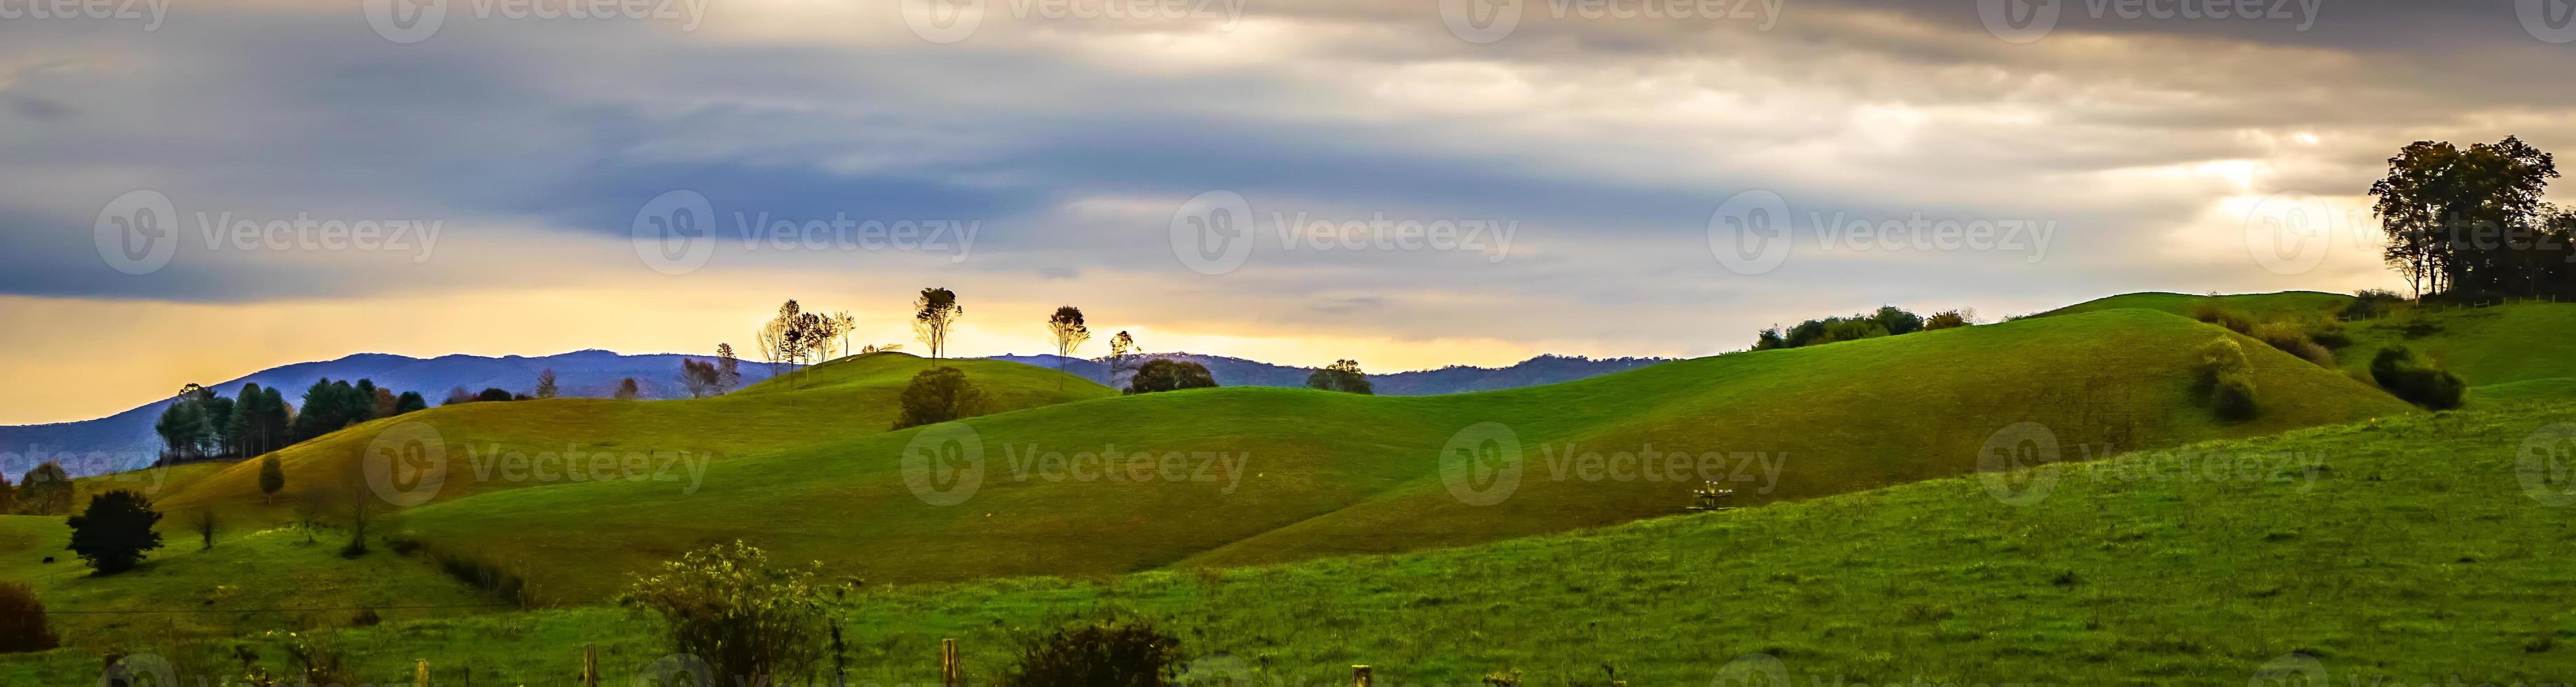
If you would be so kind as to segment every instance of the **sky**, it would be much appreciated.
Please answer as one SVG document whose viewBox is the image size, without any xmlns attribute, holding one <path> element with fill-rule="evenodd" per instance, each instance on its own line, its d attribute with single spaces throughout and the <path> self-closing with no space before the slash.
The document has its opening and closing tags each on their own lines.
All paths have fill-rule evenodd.
<svg viewBox="0 0 2576 687">
<path fill-rule="evenodd" d="M 951 348 L 959 356 L 1046 351 L 1044 320 L 1059 304 L 1082 306 L 1098 338 L 1125 329 L 1145 346 L 1309 365 L 1354 357 L 1372 371 L 1506 364 L 1538 354 L 1696 356 L 1744 348 L 1762 326 L 1895 305 L 1925 312 L 1970 307 L 1988 321 L 2123 292 L 2345 291 L 2403 286 L 2382 267 L 2365 191 L 2409 141 L 2521 138 L 2549 151 L 2576 148 L 2576 5 L 2568 1 L 2082 0 L 1312 0 L 0 0 L 0 377 L 38 392 L 0 396 L 0 424 L 83 420 L 270 366 L 361 353 L 709 352 L 721 341 L 744 347 L 781 300 L 858 317 L 857 339 L 909 343 L 909 303 L 923 286 L 953 288 L 967 310 Z"/>
</svg>

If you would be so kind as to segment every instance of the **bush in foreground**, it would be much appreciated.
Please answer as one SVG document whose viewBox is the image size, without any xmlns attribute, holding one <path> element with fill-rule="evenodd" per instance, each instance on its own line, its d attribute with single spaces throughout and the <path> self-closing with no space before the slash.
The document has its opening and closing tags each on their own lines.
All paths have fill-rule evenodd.
<svg viewBox="0 0 2576 687">
<path fill-rule="evenodd" d="M 58 647 L 58 639 L 49 628 L 45 608 L 28 586 L 17 583 L 0 583 L 0 653 L 17 653 L 49 650 Z"/>
<path fill-rule="evenodd" d="M 806 682 L 826 656 L 820 639 L 832 633 L 826 598 L 838 598 L 843 590 L 816 583 L 821 564 L 801 569 L 773 568 L 765 552 L 738 541 L 684 554 L 681 559 L 664 564 L 658 575 L 637 578 L 617 603 L 658 615 L 672 652 L 694 655 L 705 662 L 720 682 L 757 685 Z"/>
<path fill-rule="evenodd" d="M 2294 322 L 2284 320 L 2269 322 L 2256 326 L 2247 334 L 2274 348 L 2286 352 L 2323 367 L 2332 368 L 2336 365 L 2331 351 L 2311 339 L 2306 327 Z"/>
<path fill-rule="evenodd" d="M 982 414 L 986 406 L 984 398 L 980 391 L 969 382 L 963 372 L 953 367 L 940 366 L 929 368 L 915 375 L 899 398 L 901 412 L 891 428 L 900 429 L 955 420 Z"/>
<path fill-rule="evenodd" d="M 2381 349 L 2374 357 L 2370 369 L 2373 380 L 2382 388 L 2393 395 L 2422 407 L 2435 410 L 2455 409 L 2461 406 L 2468 386 L 2463 380 L 2433 363 L 2422 359 L 2411 350 L 2401 346 L 2390 346 Z"/>
<path fill-rule="evenodd" d="M 128 490 L 118 490 L 96 495 L 82 514 L 70 517 L 66 522 L 72 531 L 68 548 L 90 565 L 98 575 L 111 575 L 132 569 L 142 561 L 146 552 L 162 547 L 161 537 L 153 528 L 162 517 L 141 494 Z"/>
<path fill-rule="evenodd" d="M 1007 687 L 1160 687 L 1173 684 L 1179 656 L 1177 639 L 1145 622 L 1101 622 L 1061 630 L 1036 638 L 1020 648 L 1020 656 L 1001 681 Z"/>
</svg>

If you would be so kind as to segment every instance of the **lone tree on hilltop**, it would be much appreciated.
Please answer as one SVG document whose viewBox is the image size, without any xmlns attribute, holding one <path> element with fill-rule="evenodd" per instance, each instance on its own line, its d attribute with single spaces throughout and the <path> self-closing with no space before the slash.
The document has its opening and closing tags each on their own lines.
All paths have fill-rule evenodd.
<svg viewBox="0 0 2576 687">
<path fill-rule="evenodd" d="M 1074 306 L 1066 305 L 1058 308 L 1049 319 L 1047 325 L 1058 354 L 1059 372 L 1063 371 L 1065 363 L 1079 347 L 1089 339 L 1091 335 L 1085 324 L 1085 319 L 1081 310 Z M 1059 388 L 1062 389 L 1062 380 L 1059 376 Z"/>
<path fill-rule="evenodd" d="M 915 328 L 917 336 L 929 348 L 932 359 L 941 359 L 946 351 L 945 345 L 955 322 L 963 316 L 963 310 L 955 293 L 947 288 L 934 287 L 923 289 L 915 303 Z"/>
<path fill-rule="evenodd" d="M 111 575 L 130 570 L 142 561 L 146 552 L 162 547 L 161 537 L 153 528 L 162 517 L 141 494 L 128 490 L 115 490 L 95 496 L 82 514 L 69 517 L 66 522 L 73 532 L 67 549 L 74 552 L 94 569 L 96 575 Z"/>
</svg>

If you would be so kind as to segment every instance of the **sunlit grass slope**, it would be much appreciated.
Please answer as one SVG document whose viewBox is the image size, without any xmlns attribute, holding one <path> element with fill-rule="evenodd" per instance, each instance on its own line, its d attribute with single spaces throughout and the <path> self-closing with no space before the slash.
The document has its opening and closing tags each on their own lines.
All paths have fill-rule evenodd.
<svg viewBox="0 0 2576 687">
<path fill-rule="evenodd" d="M 960 637 L 971 682 L 993 678 L 1011 659 L 1015 643 L 1037 630 L 1109 612 L 1145 616 L 1177 631 L 1184 656 L 1231 655 L 1262 684 L 1346 683 L 1350 664 L 1373 664 L 1379 684 L 1476 684 L 1487 673 L 1522 669 L 1529 684 L 1712 684 L 1721 666 L 1750 653 L 1775 657 L 1792 684 L 2246 684 L 2266 664 L 2293 652 L 2315 657 L 2325 684 L 2533 684 L 2563 682 L 2576 660 L 2576 615 L 2566 604 L 2576 532 L 2561 501 L 2576 497 L 2564 471 L 2540 471 L 2534 488 L 2519 467 L 2537 430 L 2576 419 L 2576 406 L 2412 415 L 2015 472 L 2011 484 L 2051 485 L 2037 501 L 2013 505 L 1991 496 L 1984 476 L 1947 478 L 1744 510 L 1659 518 L 1602 529 L 1395 555 L 1351 557 L 1211 572 L 1156 571 L 1097 580 L 1036 578 L 880 589 L 861 599 L 847 624 L 851 684 L 919 684 L 933 679 L 939 639 Z M 432 655 L 448 680 L 464 671 L 495 684 L 537 684 L 565 673 L 567 647 L 597 642 L 606 672 L 623 677 L 668 653 L 638 616 L 596 608 L 409 623 L 337 636 L 367 680 L 406 680 L 415 658 Z M 67 650 L 0 667 L 6 684 L 70 683 L 95 674 L 96 656 Z"/>
<path fill-rule="evenodd" d="M 2404 345 L 2433 358 L 2471 384 L 2472 405 L 2576 399 L 2576 316 L 2576 303 L 2517 303 L 2478 308 L 2400 306 L 2387 315 L 2344 323 L 2353 344 L 2338 352 L 2338 367 L 2366 379 L 2371 356 L 2385 345 Z M 2311 291 L 2207 297 L 2165 293 L 2143 293 L 2114 296 L 2064 308 L 2047 314 L 2072 314 L 2122 308 L 2150 308 L 2187 316 L 2201 303 L 2213 299 L 2258 321 L 2284 319 L 2313 321 L 2335 318 L 2352 297 Z"/>
<path fill-rule="evenodd" d="M 725 462 L 745 455 L 887 431 L 898 412 L 897 397 L 914 374 L 933 365 L 932 361 L 900 353 L 879 353 L 843 359 L 765 381 L 730 394 L 702 399 L 635 401 L 571 398 L 445 406 L 359 425 L 278 452 L 288 486 L 273 503 L 258 491 L 258 460 L 241 461 L 206 475 L 189 475 L 156 495 L 162 509 L 175 512 L 208 507 L 278 522 L 290 516 L 292 504 L 302 492 L 322 491 L 343 510 L 351 497 L 372 493 L 357 460 L 372 442 L 387 436 L 420 436 L 422 429 L 442 441 L 446 467 L 444 481 L 421 486 L 433 502 L 501 489 L 561 483 L 576 479 L 689 479 L 692 464 Z M 1004 362 L 962 360 L 939 362 L 963 369 L 996 409 L 1007 410 L 1113 395 L 1113 391 L 1092 382 L 1036 367 Z M 544 475 L 535 468 L 539 454 L 585 458 L 558 462 Z M 509 470 L 512 452 L 531 456 L 528 468 Z M 639 472 L 623 460 L 632 452 L 649 456 Z M 595 454 L 611 454 L 605 471 L 592 471 Z M 410 490 L 416 483 L 395 480 L 395 486 Z"/>
<path fill-rule="evenodd" d="M 2190 390 L 2200 350 L 2228 333 L 2159 311 L 2128 309 L 1793 349 L 1724 355 L 1544 387 L 1436 397 L 1370 397 L 1292 389 L 1230 388 L 1070 402 L 962 422 L 981 447 L 981 484 L 951 506 L 918 497 L 903 468 L 906 447 L 957 427 L 847 437 L 715 463 L 694 494 L 661 483 L 588 483 L 495 492 L 433 504 L 404 514 L 402 531 L 443 552 L 466 555 L 522 574 L 542 601 L 596 601 L 624 582 L 620 574 L 710 543 L 743 538 L 789 558 L 821 560 L 872 581 L 919 582 L 1003 576 L 1112 574 L 1180 564 L 1232 565 L 1469 544 L 1681 513 L 1703 475 L 1737 491 L 1737 505 L 1820 496 L 1970 472 L 1989 441 L 2015 423 L 2036 422 L 2072 453 L 2169 445 L 2414 412 L 2408 406 L 2340 375 L 2247 341 L 2264 410 L 2253 422 L 2221 423 Z M 1451 489 L 1442 465 L 1444 449 L 1458 438 L 1481 439 L 1495 465 L 1519 465 L 1519 481 L 1506 492 Z M 1048 455 L 1149 453 L 1145 466 L 1052 465 Z M 1691 456 L 1680 468 L 1620 457 L 1649 451 Z M 1499 451 L 1517 443 L 1517 461 Z"/>
</svg>

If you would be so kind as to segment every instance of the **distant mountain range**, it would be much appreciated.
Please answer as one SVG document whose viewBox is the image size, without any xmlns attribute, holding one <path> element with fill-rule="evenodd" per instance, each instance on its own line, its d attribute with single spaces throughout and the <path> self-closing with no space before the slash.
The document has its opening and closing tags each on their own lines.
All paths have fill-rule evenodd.
<svg viewBox="0 0 2576 687">
<path fill-rule="evenodd" d="M 394 391 L 417 391 L 437 405 L 452 387 L 530 392 L 540 371 L 553 369 L 564 397 L 610 397 L 623 378 L 636 378 L 643 399 L 666 399 L 687 395 L 676 379 L 681 360 L 710 356 L 671 354 L 626 355 L 602 350 L 586 350 L 544 357 L 450 355 L 426 359 L 387 354 L 357 354 L 334 360 L 290 364 L 207 386 L 229 397 L 247 383 L 280 388 L 290 404 L 300 404 L 301 393 L 318 379 L 350 380 L 367 379 Z M 160 447 L 152 427 L 170 400 L 163 399 L 101 419 L 37 425 L 0 426 L 0 471 L 13 480 L 42 459 L 58 459 L 76 476 L 148 467 Z M 1599 359 L 1546 355 L 1499 369 L 1461 366 L 1370 376 L 1378 394 L 1423 395 L 1491 390 L 1562 382 L 1664 362 L 1660 357 Z M 1303 386 L 1311 368 L 1276 365 L 1237 358 L 1186 353 L 1147 355 L 1205 364 L 1221 386 Z M 1099 361 L 1040 355 L 989 358 L 1051 368 L 1105 382 L 1107 366 Z M 748 361 L 740 367 L 746 386 L 769 376 L 768 366 Z"/>
</svg>

